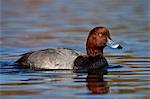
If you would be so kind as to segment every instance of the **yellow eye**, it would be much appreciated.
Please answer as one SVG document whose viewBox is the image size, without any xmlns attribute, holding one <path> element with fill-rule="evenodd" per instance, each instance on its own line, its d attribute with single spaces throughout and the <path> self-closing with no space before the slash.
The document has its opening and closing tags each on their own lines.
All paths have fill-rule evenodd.
<svg viewBox="0 0 150 99">
<path fill-rule="evenodd" d="M 98 33 L 99 36 L 103 36 L 103 34 L 102 33 Z"/>
</svg>

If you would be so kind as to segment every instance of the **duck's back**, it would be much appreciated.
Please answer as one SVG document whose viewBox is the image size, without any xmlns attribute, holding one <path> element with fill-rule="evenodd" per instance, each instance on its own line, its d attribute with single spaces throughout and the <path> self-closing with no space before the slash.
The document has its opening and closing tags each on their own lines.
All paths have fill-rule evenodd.
<svg viewBox="0 0 150 99">
<path fill-rule="evenodd" d="M 48 49 L 42 50 L 31 52 L 24 54 L 23 55 L 20 59 L 18 59 L 15 63 L 18 65 L 28 66 L 36 68 L 49 69 L 72 69 L 74 64 L 74 60 L 80 55 L 81 55 L 81 53 L 73 50 L 72 49 L 68 49 L 61 48 L 57 49 Z"/>
</svg>

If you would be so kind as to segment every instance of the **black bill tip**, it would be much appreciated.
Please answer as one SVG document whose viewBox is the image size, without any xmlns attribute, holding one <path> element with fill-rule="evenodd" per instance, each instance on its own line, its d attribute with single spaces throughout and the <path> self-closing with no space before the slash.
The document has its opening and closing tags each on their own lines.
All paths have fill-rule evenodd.
<svg viewBox="0 0 150 99">
<path fill-rule="evenodd" d="M 122 49 L 123 48 L 120 44 L 117 48 L 118 49 Z"/>
</svg>

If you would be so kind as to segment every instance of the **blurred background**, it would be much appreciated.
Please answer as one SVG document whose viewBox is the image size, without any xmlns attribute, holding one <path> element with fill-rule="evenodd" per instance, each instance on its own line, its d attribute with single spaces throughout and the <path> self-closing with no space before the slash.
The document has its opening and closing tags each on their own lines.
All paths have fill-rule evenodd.
<svg viewBox="0 0 150 99">
<path fill-rule="evenodd" d="M 1 37 L 2 45 L 3 49 L 1 49 L 3 52 L 10 53 L 13 51 L 16 53 L 26 52 L 27 50 L 52 47 L 70 47 L 77 48 L 77 45 L 80 49 L 85 48 L 84 43 L 88 34 L 89 30 L 97 26 L 105 26 L 111 29 L 112 36 L 118 36 L 116 40 L 120 41 L 127 43 L 123 41 L 130 41 L 124 36 L 133 36 L 132 39 L 138 39 L 138 37 L 143 40 L 148 40 L 147 36 L 149 31 L 149 0 L 143 0 L 145 1 L 137 0 L 91 0 L 93 1 L 87 0 L 75 0 L 77 1 L 71 0 L 1 0 Z M 124 38 L 120 37 L 123 36 Z"/>
<path fill-rule="evenodd" d="M 150 33 L 149 35 L 150 29 L 150 0 L 1 0 L 0 5 L 0 27 L 1 29 L 0 34 L 1 48 L 0 46 L 1 79 L 1 92 L 3 97 L 8 98 L 15 99 L 21 96 L 25 98 L 30 97 L 34 98 L 39 97 L 43 98 L 42 96 L 54 98 L 58 98 L 62 97 L 66 99 L 66 97 L 70 97 L 79 98 L 75 95 L 79 95 L 79 97 L 92 97 L 88 95 L 89 91 L 86 89 L 85 82 L 81 83 L 76 83 L 72 77 L 73 74 L 67 74 L 71 77 L 66 76 L 66 72 L 63 77 L 60 77 L 60 74 L 51 74 L 51 72 L 34 72 L 26 73 L 17 69 L 13 69 L 7 64 L 14 62 L 16 58 L 15 55 L 19 55 L 29 51 L 37 50 L 47 48 L 61 48 L 65 47 L 75 49 L 80 51 L 85 52 L 85 44 L 89 31 L 93 28 L 97 26 L 104 26 L 109 28 L 113 39 L 121 44 L 125 48 L 122 50 L 116 50 L 108 48 L 105 49 L 105 55 L 110 64 L 115 65 L 120 65 L 124 68 L 110 69 L 105 81 L 108 81 L 109 90 L 108 94 L 112 94 L 116 97 L 129 98 L 133 99 L 139 97 L 139 99 L 148 99 L 149 85 L 149 67 L 150 45 L 149 41 Z M 57 78 L 61 81 L 57 84 L 51 83 L 53 77 Z M 58 93 L 60 94 L 54 92 L 59 91 L 60 90 L 67 90 L 66 92 Z M 100 97 L 112 98 L 106 94 L 103 96 L 95 96 Z M 48 75 L 53 75 L 52 77 L 48 77 Z M 31 89 L 29 93 L 27 89 Z M 123 94 L 122 97 L 118 94 Z M 125 97 L 124 94 L 127 94 Z"/>
</svg>

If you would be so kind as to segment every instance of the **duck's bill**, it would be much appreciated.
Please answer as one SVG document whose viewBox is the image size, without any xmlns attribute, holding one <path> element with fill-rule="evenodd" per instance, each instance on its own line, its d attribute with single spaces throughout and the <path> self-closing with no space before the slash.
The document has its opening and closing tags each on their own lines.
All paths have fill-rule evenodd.
<svg viewBox="0 0 150 99">
<path fill-rule="evenodd" d="M 112 40 L 108 39 L 107 46 L 108 46 L 112 48 L 122 49 L 122 46 L 116 43 Z"/>
</svg>

